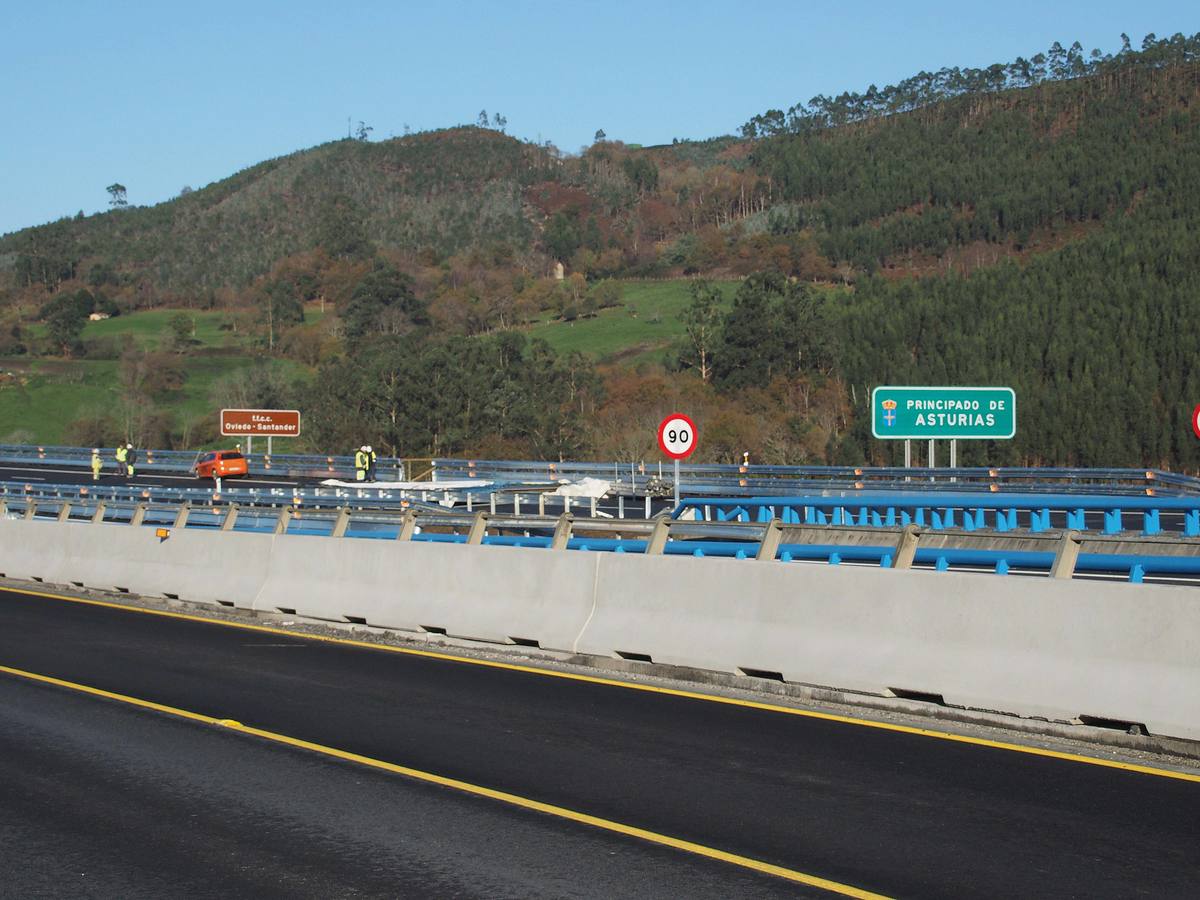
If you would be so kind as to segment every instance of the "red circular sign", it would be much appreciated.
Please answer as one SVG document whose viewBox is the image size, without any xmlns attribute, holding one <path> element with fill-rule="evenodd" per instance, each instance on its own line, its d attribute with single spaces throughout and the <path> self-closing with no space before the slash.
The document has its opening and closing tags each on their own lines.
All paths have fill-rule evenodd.
<svg viewBox="0 0 1200 900">
<path fill-rule="evenodd" d="M 676 413 L 666 417 L 661 423 L 658 430 L 658 443 L 661 450 L 666 456 L 672 459 L 682 460 L 691 455 L 695 449 L 697 436 L 695 423 L 687 415 Z"/>
<path fill-rule="evenodd" d="M 1200 404 L 1197 404 L 1193 410 L 1192 417 L 1192 424 L 1195 435 L 1200 439 Z"/>
</svg>

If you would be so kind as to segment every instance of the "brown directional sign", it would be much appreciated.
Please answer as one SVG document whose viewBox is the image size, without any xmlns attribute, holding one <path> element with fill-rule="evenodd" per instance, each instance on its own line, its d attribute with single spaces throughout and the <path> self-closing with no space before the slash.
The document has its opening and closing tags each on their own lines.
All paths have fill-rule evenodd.
<svg viewBox="0 0 1200 900">
<path fill-rule="evenodd" d="M 226 436 L 262 436 L 291 437 L 298 436 L 300 432 L 300 413 L 296 410 L 274 410 L 222 409 L 220 415 L 220 433 Z"/>
</svg>

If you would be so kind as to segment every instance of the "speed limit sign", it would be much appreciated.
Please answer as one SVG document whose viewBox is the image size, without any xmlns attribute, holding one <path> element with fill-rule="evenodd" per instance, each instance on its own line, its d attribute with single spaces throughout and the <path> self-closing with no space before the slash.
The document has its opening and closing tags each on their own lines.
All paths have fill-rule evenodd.
<svg viewBox="0 0 1200 900">
<path fill-rule="evenodd" d="M 664 455 L 672 459 L 679 460 L 689 457 L 695 449 L 696 443 L 696 427 L 692 420 L 684 414 L 676 413 L 666 417 L 659 426 L 658 433 L 658 444 Z"/>
<path fill-rule="evenodd" d="M 1192 424 L 1193 430 L 1198 439 L 1200 436 L 1200 404 L 1197 404 L 1193 410 L 1192 417 Z M 661 442 L 661 436 L 660 438 L 660 444 Z"/>
</svg>

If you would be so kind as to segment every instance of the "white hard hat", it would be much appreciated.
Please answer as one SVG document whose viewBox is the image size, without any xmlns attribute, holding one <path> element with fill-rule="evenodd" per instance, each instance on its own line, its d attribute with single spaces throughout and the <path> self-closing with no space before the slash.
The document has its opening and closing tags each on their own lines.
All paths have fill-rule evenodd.
<svg viewBox="0 0 1200 900">
<path fill-rule="evenodd" d="M 128 448 L 126 449 L 132 449 L 132 443 L 127 443 L 126 447 Z"/>
<path fill-rule="evenodd" d="M 92 451 L 93 454 L 99 454 L 100 452 L 99 448 L 93 448 Z"/>
<path fill-rule="evenodd" d="M 373 452 L 373 449 L 371 445 L 367 445 L 365 449 L 367 453 Z"/>
</svg>

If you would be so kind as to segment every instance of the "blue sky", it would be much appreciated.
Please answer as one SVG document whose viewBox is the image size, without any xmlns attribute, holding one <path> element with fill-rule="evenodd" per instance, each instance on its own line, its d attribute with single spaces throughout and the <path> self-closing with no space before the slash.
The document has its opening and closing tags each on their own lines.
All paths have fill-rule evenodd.
<svg viewBox="0 0 1200 900">
<path fill-rule="evenodd" d="M 327 2 L 94 3 L 45 1 L 39 4 L 8 4 L 0 64 L 3 104 L 0 132 L 0 233 L 106 207 L 108 183 L 125 183 L 130 203 L 148 205 L 172 198 L 184 186 L 200 187 L 259 161 L 345 136 L 348 119 L 373 126 L 372 140 L 475 120 L 481 108 L 507 116 L 509 134 L 550 141 L 575 153 L 602 127 L 611 139 L 647 144 L 732 133 L 751 115 L 816 95 L 893 82 L 922 69 L 984 65 L 1044 50 L 1053 40 L 1116 51 L 1122 30 L 1134 38 L 1200 30 L 1194 2 L 1071 0 L 977 4 L 964 2 L 676 2 L 363 2 L 346 12 Z"/>
</svg>

